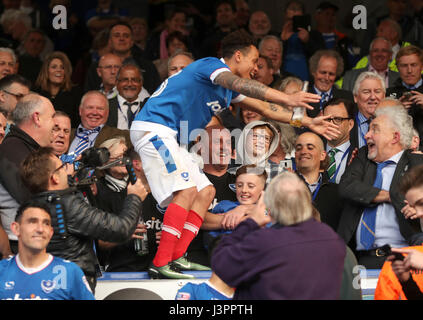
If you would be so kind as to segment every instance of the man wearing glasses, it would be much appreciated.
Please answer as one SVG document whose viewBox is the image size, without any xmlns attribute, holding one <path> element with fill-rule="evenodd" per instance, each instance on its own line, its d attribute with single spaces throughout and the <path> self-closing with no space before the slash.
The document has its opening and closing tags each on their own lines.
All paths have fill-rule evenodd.
<svg viewBox="0 0 423 320">
<path fill-rule="evenodd" d="M 144 100 L 150 96 L 146 89 L 143 86 L 144 81 L 140 70 L 135 64 L 124 64 L 118 72 L 116 86 L 118 93 L 118 95 L 112 99 L 109 99 L 109 115 L 107 123 L 108 126 L 115 127 L 122 130 L 129 130 L 133 120 L 142 107 Z"/>
<path fill-rule="evenodd" d="M 107 53 L 100 58 L 99 63 L 97 69 L 97 73 L 101 80 L 100 89 L 99 91 L 105 95 L 110 99 L 114 98 L 118 93 L 116 87 L 116 81 L 118 72 L 122 65 L 120 57 L 111 53 Z"/>
<path fill-rule="evenodd" d="M 326 149 L 329 159 L 329 163 L 327 171 L 331 182 L 338 183 L 340 180 L 353 151 L 357 146 L 351 144 L 350 139 L 350 133 L 354 125 L 354 104 L 348 100 L 339 98 L 330 100 L 324 107 L 323 112 L 324 115 L 332 115 L 328 120 L 339 126 L 340 134 L 327 141 Z"/>
<path fill-rule="evenodd" d="M 4 111 L 7 115 L 8 121 L 8 125 L 6 129 L 6 135 L 9 131 L 10 123 L 12 122 L 11 115 L 13 110 L 15 109 L 16 105 L 21 98 L 28 94 L 30 90 L 30 82 L 26 79 L 19 75 L 15 74 L 10 74 L 0 79 L 0 110 Z"/>
</svg>

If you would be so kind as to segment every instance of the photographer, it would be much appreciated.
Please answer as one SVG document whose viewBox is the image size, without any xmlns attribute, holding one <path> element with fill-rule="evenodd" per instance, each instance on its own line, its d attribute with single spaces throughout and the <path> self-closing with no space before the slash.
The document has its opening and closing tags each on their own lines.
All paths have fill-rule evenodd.
<svg viewBox="0 0 423 320">
<path fill-rule="evenodd" d="M 23 163 L 21 169 L 21 176 L 24 183 L 37 199 L 44 201 L 52 208 L 52 223 L 55 230 L 54 235 L 47 249 L 52 254 L 74 262 L 79 265 L 85 274 L 93 292 L 96 284 L 96 267 L 98 263 L 93 244 L 96 239 L 115 242 L 126 242 L 134 232 L 141 211 L 142 201 L 147 193 L 139 180 L 133 185 L 128 185 L 128 195 L 125 200 L 120 215 L 118 216 L 105 212 L 90 205 L 85 201 L 82 193 L 76 189 L 69 187 L 68 178 L 69 163 L 62 163 L 54 154 L 52 148 L 41 148 L 28 156 Z M 89 162 L 94 162 L 91 157 Z"/>
</svg>

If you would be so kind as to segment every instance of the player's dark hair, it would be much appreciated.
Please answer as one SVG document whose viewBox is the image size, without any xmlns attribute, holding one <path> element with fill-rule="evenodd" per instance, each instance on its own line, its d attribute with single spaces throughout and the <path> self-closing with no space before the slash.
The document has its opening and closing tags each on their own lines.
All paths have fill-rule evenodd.
<svg viewBox="0 0 423 320">
<path fill-rule="evenodd" d="M 256 42 L 252 36 L 244 29 L 240 29 L 231 33 L 224 37 L 221 43 L 222 55 L 225 58 L 231 58 L 236 51 L 240 51 L 245 54 L 247 54 L 251 46 L 256 46 Z"/>
<path fill-rule="evenodd" d="M 29 208 L 37 208 L 41 209 L 45 211 L 51 216 L 51 214 L 50 209 L 48 205 L 40 201 L 32 199 L 31 199 L 21 204 L 17 211 L 15 218 L 15 221 L 20 223 L 21 217 L 22 219 L 23 212 Z"/>
</svg>

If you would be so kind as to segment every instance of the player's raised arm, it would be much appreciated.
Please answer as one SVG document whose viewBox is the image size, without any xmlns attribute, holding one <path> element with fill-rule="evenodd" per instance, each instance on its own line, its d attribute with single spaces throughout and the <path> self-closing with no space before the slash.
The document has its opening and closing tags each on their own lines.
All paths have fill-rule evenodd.
<svg viewBox="0 0 423 320">
<path fill-rule="evenodd" d="M 246 97 L 240 103 L 234 104 L 242 108 L 247 108 L 260 114 L 269 119 L 275 120 L 280 122 L 289 123 L 292 117 L 292 111 L 287 110 L 281 106 L 274 103 L 265 102 L 254 98 Z M 339 126 L 336 125 L 331 122 L 324 120 L 330 117 L 330 115 L 311 118 L 305 114 L 302 120 L 302 125 L 312 130 L 318 134 L 323 136 L 328 139 L 330 139 L 339 134 L 338 130 Z"/>
<path fill-rule="evenodd" d="M 297 106 L 301 106 L 313 111 L 313 107 L 306 103 L 315 103 L 320 101 L 320 96 L 315 94 L 301 91 L 291 95 L 288 95 L 278 90 L 269 87 L 255 80 L 242 78 L 228 71 L 220 73 L 216 78 L 214 82 L 221 86 L 240 93 L 248 97 L 273 102 L 284 106 L 290 109 Z"/>
</svg>

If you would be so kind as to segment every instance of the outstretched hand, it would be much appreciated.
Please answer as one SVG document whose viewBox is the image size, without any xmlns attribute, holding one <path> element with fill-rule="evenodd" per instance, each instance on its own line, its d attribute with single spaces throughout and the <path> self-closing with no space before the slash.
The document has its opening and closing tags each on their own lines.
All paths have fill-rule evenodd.
<svg viewBox="0 0 423 320">
<path fill-rule="evenodd" d="M 305 123 L 306 127 L 307 126 L 313 131 L 318 134 L 323 136 L 327 139 L 330 140 L 337 137 L 341 132 L 339 130 L 339 126 L 333 123 L 325 120 L 331 117 L 331 115 L 327 115 L 325 116 L 320 116 L 313 118 L 309 118 L 307 117 L 310 122 L 311 123 Z M 304 120 L 303 118 L 303 122 L 304 124 Z"/>
<path fill-rule="evenodd" d="M 285 106 L 291 110 L 295 107 L 305 107 L 306 109 L 313 110 L 314 108 L 307 103 L 316 103 L 320 102 L 321 97 L 319 95 L 307 92 L 301 91 L 300 91 L 290 95 L 288 100 L 285 104 Z"/>
</svg>

